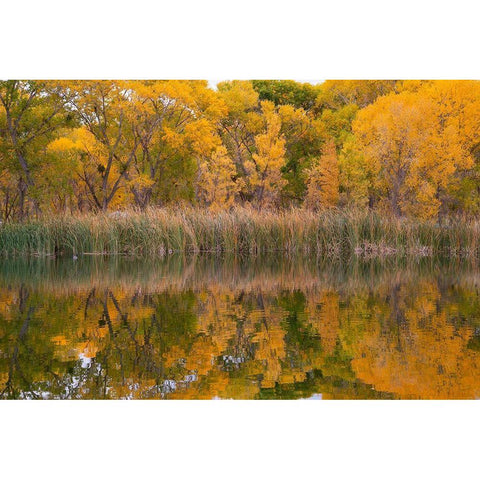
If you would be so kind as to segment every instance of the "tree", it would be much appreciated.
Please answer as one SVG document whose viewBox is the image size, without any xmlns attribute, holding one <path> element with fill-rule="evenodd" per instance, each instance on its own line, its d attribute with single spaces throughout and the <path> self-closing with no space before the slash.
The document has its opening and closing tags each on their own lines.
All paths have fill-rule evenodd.
<svg viewBox="0 0 480 480">
<path fill-rule="evenodd" d="M 285 164 L 282 168 L 282 174 L 287 183 L 285 185 L 282 192 L 282 204 L 300 204 L 304 199 L 306 191 L 306 187 L 307 171 L 312 165 L 321 153 L 327 136 L 323 122 L 315 117 L 312 113 L 306 111 L 301 108 L 296 108 L 290 105 L 282 105 L 277 109 L 281 120 L 281 133 L 285 139 Z"/>
<path fill-rule="evenodd" d="M 203 204 L 207 205 L 210 209 L 215 210 L 227 209 L 234 205 L 235 197 L 240 188 L 239 183 L 236 178 L 236 168 L 225 147 L 219 146 L 215 151 L 211 157 L 201 163 L 197 180 L 197 196 Z"/>
<path fill-rule="evenodd" d="M 219 95 L 225 104 L 228 112 L 219 119 L 218 128 L 223 143 L 235 164 L 238 174 L 244 181 L 243 187 L 240 193 L 240 197 L 244 202 L 253 200 L 255 186 L 251 184 L 248 167 L 252 161 L 252 156 L 256 149 L 255 136 L 261 132 L 263 125 L 262 115 L 259 109 L 259 96 L 249 81 L 233 81 L 229 82 L 222 82 L 217 85 Z"/>
<path fill-rule="evenodd" d="M 125 186 L 129 171 L 135 159 L 139 143 L 134 130 L 135 119 L 129 97 L 129 92 L 123 82 L 115 81 L 77 81 L 66 85 L 64 89 L 64 94 L 69 96 L 67 104 L 73 115 L 77 116 L 81 125 L 79 129 L 71 132 L 74 138 L 73 144 L 80 152 L 81 168 L 77 175 L 86 186 L 93 208 L 97 210 L 106 211 L 111 203 Z"/>
<path fill-rule="evenodd" d="M 347 105 L 356 105 L 360 108 L 364 108 L 374 102 L 380 97 L 391 93 L 395 91 L 399 82 L 395 80 L 328 80 L 319 85 L 319 90 L 316 102 L 316 108 L 320 110 L 329 109 L 336 110 Z"/>
<path fill-rule="evenodd" d="M 348 138 L 352 130 L 352 123 L 358 111 L 374 102 L 379 97 L 390 93 L 394 91 L 398 88 L 398 82 L 391 80 L 327 80 L 318 86 L 318 93 L 315 106 L 313 109 L 324 124 L 324 128 L 328 136 L 334 139 L 338 150 L 342 149 L 344 143 Z"/>
<path fill-rule="evenodd" d="M 255 136 L 255 144 L 257 152 L 252 154 L 252 160 L 246 163 L 246 167 L 250 183 L 255 189 L 254 204 L 260 209 L 267 205 L 269 206 L 278 205 L 281 189 L 285 186 L 286 181 L 282 176 L 281 170 L 285 163 L 285 138 L 280 134 L 281 126 L 281 120 L 272 102 L 262 101 L 261 106 L 265 124 L 264 131 Z"/>
<path fill-rule="evenodd" d="M 300 108 L 306 111 L 310 110 L 315 104 L 318 93 L 318 88 L 308 83 L 301 83 L 291 80 L 253 80 L 252 85 L 256 92 L 258 92 L 260 101 L 267 100 L 273 102 L 276 106 L 283 105 L 290 105 L 296 108 Z"/>
<path fill-rule="evenodd" d="M 406 214 L 424 218 L 431 218 L 437 216 L 444 201 L 444 195 L 459 171 L 471 168 L 474 162 L 468 147 L 471 141 L 465 141 L 460 119 L 461 110 L 454 106 L 460 98 L 446 95 L 444 90 L 427 86 L 415 92 L 405 91 L 399 94 L 392 94 L 380 98 L 373 104 L 360 111 L 353 125 L 353 130 L 361 152 L 372 166 L 376 174 L 376 188 L 386 208 L 396 215 Z"/>
<path fill-rule="evenodd" d="M 222 100 L 210 89 L 206 81 L 135 81 L 128 84 L 131 94 L 131 101 L 136 117 L 134 130 L 139 143 L 139 152 L 135 157 L 135 161 L 129 176 L 131 189 L 136 205 L 144 208 L 153 201 L 158 204 L 177 199 L 191 197 L 194 172 L 200 162 L 210 157 L 215 148 L 221 143 L 216 131 L 216 123 L 219 117 L 225 113 L 226 108 Z"/>
<path fill-rule="evenodd" d="M 427 142 L 435 120 L 432 114 L 432 105 L 427 98 L 420 98 L 415 94 L 404 92 L 398 95 L 394 94 L 380 99 L 375 103 L 361 111 L 353 124 L 354 133 L 368 162 L 372 164 L 377 174 L 378 188 L 381 196 L 388 204 L 384 206 L 398 216 L 413 208 L 414 204 L 423 203 L 430 210 L 423 212 L 427 218 L 438 211 L 439 205 L 430 184 L 425 176 L 419 176 L 421 162 L 419 154 L 422 147 Z M 418 191 L 412 191 L 414 186 L 418 187 Z"/>
<path fill-rule="evenodd" d="M 256 193 L 256 186 L 252 184 L 247 166 L 253 162 L 253 155 L 257 153 L 256 136 L 263 133 L 265 126 L 265 116 L 260 103 L 261 96 L 258 92 L 264 91 L 263 86 L 268 89 L 280 87 L 282 82 L 278 83 L 268 81 L 262 82 L 263 88 L 257 81 L 250 82 L 244 81 L 232 81 L 218 84 L 219 94 L 224 101 L 228 109 L 228 114 L 222 117 L 219 126 L 219 130 L 223 143 L 228 150 L 236 166 L 238 176 L 243 180 L 240 198 L 244 201 L 254 201 Z M 293 201 L 298 204 L 303 200 L 305 193 L 305 170 L 310 165 L 311 161 L 319 155 L 325 138 L 323 124 L 312 113 L 294 105 L 288 104 L 286 99 L 275 99 L 276 106 L 275 110 L 280 118 L 281 127 L 279 133 L 285 140 L 284 162 L 281 168 L 281 174 L 284 180 L 278 193 L 277 204 L 285 205 Z M 294 86 L 293 92 L 297 87 L 295 82 L 285 82 L 289 87 Z"/>
<path fill-rule="evenodd" d="M 449 180 L 438 185 L 437 196 L 441 204 L 440 215 L 444 215 L 453 210 L 469 213 L 477 213 L 480 205 L 479 177 L 480 117 L 480 81 L 437 81 L 422 83 L 423 88 L 417 93 L 426 95 L 432 100 L 436 114 L 438 118 L 432 138 L 425 148 L 425 154 L 430 156 L 435 164 L 435 170 L 440 169 L 439 174 Z"/>
<path fill-rule="evenodd" d="M 341 206 L 361 208 L 374 204 L 375 200 L 375 192 L 374 187 L 375 173 L 373 169 L 373 165 L 367 161 L 365 157 L 358 147 L 354 137 L 351 133 L 346 139 L 344 143 L 338 159 L 339 173 L 339 202 Z"/>
<path fill-rule="evenodd" d="M 6 194 L 9 198 L 5 198 L 6 209 L 11 213 L 15 205 L 11 205 L 11 199 L 14 195 L 14 204 L 18 204 L 18 214 L 20 219 L 24 219 L 28 212 L 26 203 L 27 199 L 31 200 L 37 214 L 41 207 L 35 189 L 37 185 L 39 168 L 41 168 L 46 145 L 55 134 L 57 128 L 70 120 L 71 116 L 64 110 L 64 100 L 60 97 L 58 85 L 54 82 L 8 80 L 10 81 L 0 81 L 0 148 L 4 160 L 2 167 L 6 167 L 9 173 L 9 183 L 16 182 L 18 192 Z"/>
<path fill-rule="evenodd" d="M 325 151 L 319 162 L 308 171 L 307 186 L 307 192 L 304 204 L 310 208 L 316 209 L 334 207 L 338 204 L 339 196 L 339 170 L 336 149 L 333 139 L 325 145 Z"/>
</svg>

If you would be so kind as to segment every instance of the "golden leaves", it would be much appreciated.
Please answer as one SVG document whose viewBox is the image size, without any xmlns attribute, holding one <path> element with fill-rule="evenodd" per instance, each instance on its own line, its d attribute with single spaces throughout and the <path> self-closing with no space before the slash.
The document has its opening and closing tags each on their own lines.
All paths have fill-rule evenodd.
<svg viewBox="0 0 480 480">
<path fill-rule="evenodd" d="M 325 152 L 321 157 L 319 162 L 307 171 L 307 194 L 305 200 L 305 206 L 316 209 L 334 207 L 338 204 L 339 196 L 339 169 L 335 145 L 332 139 L 326 144 Z"/>
<path fill-rule="evenodd" d="M 236 168 L 225 147 L 221 146 L 214 151 L 211 157 L 201 163 L 199 171 L 200 177 L 198 181 L 199 196 L 208 207 L 213 210 L 217 210 L 226 209 L 234 205 L 235 197 L 239 190 L 239 185 L 235 180 L 236 172 Z"/>
<path fill-rule="evenodd" d="M 452 81 L 330 80 L 310 89 L 308 103 L 295 98 L 295 82 L 280 82 L 273 86 L 268 82 L 234 81 L 220 82 L 214 90 L 205 81 L 183 80 L 106 80 L 78 81 L 9 81 L 0 83 L 0 91 L 10 95 L 9 121 L 5 105 L 0 101 L 0 146 L 2 157 L 0 200 L 15 218 L 17 205 L 9 205 L 27 176 L 29 193 L 24 201 L 56 211 L 59 204 L 73 211 L 106 209 L 123 204 L 144 208 L 149 205 L 186 202 L 220 206 L 220 202 L 204 193 L 225 181 L 230 193 L 218 193 L 217 198 L 235 198 L 234 202 L 269 208 L 305 203 L 311 206 L 362 206 L 422 218 L 432 218 L 451 211 L 472 214 L 480 209 L 479 177 L 480 147 L 480 81 Z M 321 159 L 323 145 L 331 139 L 338 153 L 338 162 L 328 155 Z M 8 133 L 7 122 L 18 127 L 13 137 Z"/>
<path fill-rule="evenodd" d="M 246 165 L 249 176 L 249 182 L 258 188 L 257 200 L 259 208 L 265 205 L 273 205 L 277 202 L 281 188 L 286 185 L 286 181 L 281 174 L 281 168 L 285 162 L 285 138 L 280 134 L 281 126 L 281 119 L 273 104 L 267 101 L 262 101 L 261 106 L 265 124 L 265 131 L 255 136 L 255 144 L 257 152 L 252 155 L 252 161 Z"/>
<path fill-rule="evenodd" d="M 353 130 L 361 152 L 374 168 L 379 193 L 385 198 L 387 208 L 398 214 L 403 213 L 422 218 L 431 218 L 436 216 L 442 203 L 442 196 L 455 179 L 456 174 L 472 167 L 473 159 L 469 153 L 474 143 L 480 140 L 477 128 L 480 117 L 477 113 L 465 118 L 465 107 L 476 104 L 479 114 L 480 86 L 471 83 L 467 88 L 460 82 L 434 82 L 422 84 L 415 83 L 411 89 L 407 83 L 401 93 L 380 97 L 376 102 L 361 110 L 353 123 Z M 474 125 L 469 131 L 471 136 L 464 135 L 468 125 Z"/>
</svg>

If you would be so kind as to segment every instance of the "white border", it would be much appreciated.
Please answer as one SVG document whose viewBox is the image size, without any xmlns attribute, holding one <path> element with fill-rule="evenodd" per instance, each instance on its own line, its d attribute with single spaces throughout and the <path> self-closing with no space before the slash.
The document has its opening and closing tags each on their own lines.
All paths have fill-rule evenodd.
<svg viewBox="0 0 480 480">
<path fill-rule="evenodd" d="M 463 78 L 480 79 L 480 66 L 478 60 L 478 2 L 467 0 L 405 0 L 398 2 L 383 0 L 241 0 L 155 0 L 85 0 L 67 3 L 63 0 L 24 0 L 19 3 L 11 1 L 2 3 L 0 78 L 193 78 L 197 79 L 268 78 L 320 79 L 331 78 Z"/>
<path fill-rule="evenodd" d="M 0 406 L 3 427 L 0 443 L 5 478 L 120 478 L 231 479 L 260 478 L 301 479 L 305 478 L 376 479 L 431 479 L 473 478 L 478 468 L 478 444 L 473 440 L 480 423 L 477 402 L 366 401 L 310 402 L 280 401 L 135 401 L 82 401 L 6 402 Z"/>
</svg>

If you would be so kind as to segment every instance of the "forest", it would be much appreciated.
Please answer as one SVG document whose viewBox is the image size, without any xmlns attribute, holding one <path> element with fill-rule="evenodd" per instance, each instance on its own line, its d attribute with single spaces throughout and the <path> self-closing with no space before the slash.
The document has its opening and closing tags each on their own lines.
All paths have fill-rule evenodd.
<svg viewBox="0 0 480 480">
<path fill-rule="evenodd" d="M 78 215 L 169 207 L 191 207 L 216 212 L 244 207 L 260 212 L 295 208 L 315 211 L 374 211 L 380 215 L 441 223 L 445 217 L 476 218 L 480 211 L 480 81 L 361 80 L 327 80 L 315 85 L 286 80 L 223 81 L 214 86 L 201 80 L 10 81 L 0 81 L 0 218 L 4 224 L 63 215 Z"/>
</svg>

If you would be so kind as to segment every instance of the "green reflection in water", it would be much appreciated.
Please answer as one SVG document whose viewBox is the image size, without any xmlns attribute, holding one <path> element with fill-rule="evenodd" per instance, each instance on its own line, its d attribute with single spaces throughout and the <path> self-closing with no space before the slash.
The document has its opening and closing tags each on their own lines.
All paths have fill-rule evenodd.
<svg viewBox="0 0 480 480">
<path fill-rule="evenodd" d="M 0 265 L 0 394 L 2 398 L 236 398 L 259 399 L 303 398 L 476 398 L 480 396 L 480 320 L 479 271 L 476 266 L 459 260 L 446 263 L 430 258 L 410 259 L 326 260 L 280 257 L 248 258 L 208 256 L 188 257 L 175 256 L 151 261 L 121 257 L 84 257 L 75 261 L 67 259 L 35 259 L 4 262 Z"/>
</svg>

